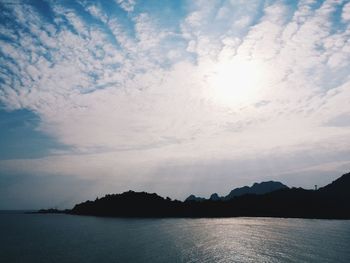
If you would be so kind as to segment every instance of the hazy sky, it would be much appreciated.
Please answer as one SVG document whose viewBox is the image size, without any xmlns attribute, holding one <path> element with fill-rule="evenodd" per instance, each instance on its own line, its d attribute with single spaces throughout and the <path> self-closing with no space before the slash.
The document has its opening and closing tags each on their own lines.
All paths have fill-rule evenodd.
<svg viewBox="0 0 350 263">
<path fill-rule="evenodd" d="M 316 184 L 323 186 L 350 169 L 350 2 L 341 0 L 327 1 L 246 1 L 138 1 L 134 0 L 96 1 L 27 1 L 3 0 L 0 4 L 0 209 L 53 207 L 68 208 L 75 203 L 107 194 L 130 190 L 156 192 L 164 196 L 181 199 L 191 194 L 207 196 L 214 192 L 225 195 L 233 188 L 266 180 L 279 180 L 289 185 L 311 188 Z"/>
</svg>

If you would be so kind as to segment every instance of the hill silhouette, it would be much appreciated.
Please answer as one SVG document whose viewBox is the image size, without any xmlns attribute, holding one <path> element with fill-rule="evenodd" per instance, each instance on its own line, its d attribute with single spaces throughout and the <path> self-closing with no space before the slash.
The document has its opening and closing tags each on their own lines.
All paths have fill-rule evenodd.
<svg viewBox="0 0 350 263">
<path fill-rule="evenodd" d="M 236 217 L 234 216 L 279 217 L 315 218 L 334 219 L 350 219 L 350 172 L 342 176 L 328 185 L 317 190 L 307 190 L 300 188 L 291 188 L 283 187 L 275 191 L 269 192 L 262 194 L 255 194 L 249 193 L 232 197 L 232 199 L 226 200 L 222 198 L 218 198 L 218 194 L 213 194 L 209 200 L 201 200 L 199 203 L 197 197 L 193 196 L 192 200 L 188 198 L 183 202 L 162 197 L 154 193 L 138 192 L 129 191 L 121 194 L 106 195 L 105 197 L 92 201 L 88 201 L 75 205 L 73 209 L 64 211 L 66 213 L 81 215 L 108 216 L 121 217 Z M 40 210 L 39 212 L 44 213 L 49 210 Z"/>
<path fill-rule="evenodd" d="M 250 187 L 246 186 L 232 190 L 228 195 L 223 198 L 226 200 L 230 200 L 235 197 L 240 196 L 247 194 L 255 194 L 259 195 L 269 193 L 274 191 L 288 188 L 289 187 L 279 182 L 271 181 L 266 181 L 268 182 L 255 183 Z"/>
<path fill-rule="evenodd" d="M 233 189 L 227 196 L 221 197 L 216 193 L 214 193 L 210 196 L 209 200 L 215 201 L 222 200 L 230 200 L 234 198 L 235 197 L 244 195 L 249 194 L 255 194 L 259 195 L 264 194 L 278 190 L 285 189 L 289 187 L 285 185 L 280 182 L 270 181 L 266 181 L 268 182 L 254 183 L 251 187 L 247 186 L 241 187 Z M 191 195 L 184 200 L 186 201 L 196 201 L 201 202 L 207 200 L 207 199 L 200 197 L 196 197 L 195 195 Z"/>
<path fill-rule="evenodd" d="M 185 201 L 198 201 L 196 202 L 206 201 L 207 199 L 200 197 L 195 196 L 195 195 L 192 194 L 186 198 Z"/>
</svg>

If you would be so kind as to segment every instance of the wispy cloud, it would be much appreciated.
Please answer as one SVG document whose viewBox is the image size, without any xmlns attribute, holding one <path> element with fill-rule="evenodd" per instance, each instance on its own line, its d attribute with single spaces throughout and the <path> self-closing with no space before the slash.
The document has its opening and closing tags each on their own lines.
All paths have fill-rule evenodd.
<svg viewBox="0 0 350 263">
<path fill-rule="evenodd" d="M 342 122 L 341 118 L 350 114 L 350 5 L 344 1 L 298 1 L 294 2 L 272 1 L 226 1 L 222 2 L 192 1 L 181 3 L 183 12 L 174 15 L 170 22 L 156 12 L 144 8 L 135 1 L 118 0 L 114 2 L 100 2 L 93 5 L 80 1 L 73 4 L 50 3 L 46 13 L 35 5 L 13 5 L 1 4 L 0 47 L 0 102 L 7 110 L 28 109 L 41 116 L 40 130 L 73 149 L 64 161 L 75 157 L 86 161 L 89 154 L 101 159 L 100 169 L 104 165 L 108 171 L 114 162 L 103 161 L 106 153 L 112 160 L 126 156 L 137 163 L 151 155 L 148 176 L 170 160 L 198 162 L 212 158 L 236 160 L 279 149 L 288 154 L 306 149 L 312 154 L 322 145 L 332 144 L 328 150 L 335 153 L 344 151 L 349 145 L 349 125 L 329 125 Z M 53 155 L 58 167 L 65 167 L 60 156 Z M 239 85 L 255 86 L 249 94 Z M 122 166 L 127 172 L 133 165 L 123 159 L 127 165 Z M 69 174 L 71 165 L 69 169 L 59 168 L 61 174 Z M 220 85 L 227 85 L 223 94 L 219 94 Z M 158 9 L 168 8 L 159 4 Z M 46 166 L 37 165 L 35 169 Z"/>
</svg>

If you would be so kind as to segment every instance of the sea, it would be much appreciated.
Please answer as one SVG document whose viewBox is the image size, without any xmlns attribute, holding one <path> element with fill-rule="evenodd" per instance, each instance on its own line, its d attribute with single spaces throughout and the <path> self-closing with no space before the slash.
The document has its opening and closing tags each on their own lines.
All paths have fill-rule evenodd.
<svg viewBox="0 0 350 263">
<path fill-rule="evenodd" d="M 22 212 L 0 212 L 0 263 L 23 262 L 27 263 L 74 262 L 102 262 L 167 262 L 292 262 L 325 262 L 350 263 L 350 220 L 324 220 L 302 219 L 264 218 L 227 218 L 179 219 L 175 218 L 157 219 L 110 218 L 57 214 L 26 214 Z"/>
</svg>

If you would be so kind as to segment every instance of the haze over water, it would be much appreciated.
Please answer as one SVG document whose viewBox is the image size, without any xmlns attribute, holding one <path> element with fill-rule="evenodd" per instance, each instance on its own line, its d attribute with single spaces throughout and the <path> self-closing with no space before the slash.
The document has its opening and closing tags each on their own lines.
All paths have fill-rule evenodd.
<svg viewBox="0 0 350 263">
<path fill-rule="evenodd" d="M 140 262 L 341 262 L 350 262 L 350 221 L 334 220 L 284 219 L 276 218 L 236 218 L 214 219 L 123 219 L 65 215 L 11 214 L 0 214 L 0 262 Z"/>
</svg>

